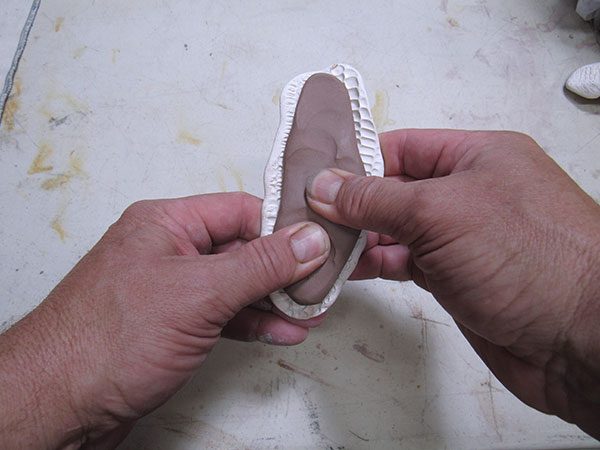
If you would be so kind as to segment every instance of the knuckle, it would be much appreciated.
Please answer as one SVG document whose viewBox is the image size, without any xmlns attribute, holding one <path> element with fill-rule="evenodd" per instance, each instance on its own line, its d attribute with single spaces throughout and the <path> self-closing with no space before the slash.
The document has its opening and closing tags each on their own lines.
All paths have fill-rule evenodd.
<svg viewBox="0 0 600 450">
<path fill-rule="evenodd" d="M 148 211 L 151 201 L 147 200 L 142 200 L 140 201 L 136 201 L 126 208 L 121 217 L 128 220 L 139 218 L 141 217 Z"/>
<path fill-rule="evenodd" d="M 367 214 L 370 208 L 377 204 L 381 197 L 381 186 L 380 179 L 373 177 L 354 177 L 344 182 L 337 197 L 336 202 L 337 209 L 345 220 L 352 222 L 363 219 Z"/>
</svg>

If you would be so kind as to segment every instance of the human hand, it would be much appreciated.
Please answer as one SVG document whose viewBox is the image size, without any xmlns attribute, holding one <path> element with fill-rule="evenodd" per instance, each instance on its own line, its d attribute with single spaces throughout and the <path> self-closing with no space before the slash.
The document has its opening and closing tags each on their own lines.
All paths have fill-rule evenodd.
<svg viewBox="0 0 600 450">
<path fill-rule="evenodd" d="M 600 207 L 557 166 L 530 137 L 510 132 L 478 132 L 439 130 L 401 130 L 381 135 L 387 178 L 361 177 L 337 170 L 321 172 L 306 189 L 310 207 L 328 219 L 354 228 L 372 230 L 367 247 L 354 273 L 353 278 L 412 279 L 421 287 L 430 291 L 455 320 L 470 343 L 501 382 L 525 403 L 574 423 L 596 438 L 600 437 L 600 333 L 596 325 L 600 319 Z"/>
<path fill-rule="evenodd" d="M 0 337 L 0 448 L 77 448 L 83 444 L 96 448 L 112 448 L 126 435 L 135 420 L 159 406 L 180 388 L 202 363 L 221 335 L 244 340 L 254 340 L 283 345 L 297 344 L 305 339 L 308 327 L 317 325 L 323 318 L 289 322 L 275 314 L 250 307 L 253 302 L 308 275 L 326 260 L 329 249 L 329 238 L 317 224 L 304 223 L 293 225 L 260 239 L 261 201 L 247 193 L 205 195 L 172 200 L 144 201 L 132 205 L 95 246 L 34 311 Z"/>
</svg>

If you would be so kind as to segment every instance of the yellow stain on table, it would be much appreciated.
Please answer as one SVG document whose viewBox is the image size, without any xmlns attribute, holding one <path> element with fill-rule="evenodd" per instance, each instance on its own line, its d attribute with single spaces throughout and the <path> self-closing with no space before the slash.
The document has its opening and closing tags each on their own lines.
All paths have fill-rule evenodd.
<svg viewBox="0 0 600 450">
<path fill-rule="evenodd" d="M 62 225 L 62 219 L 63 211 L 60 211 L 56 217 L 54 218 L 50 224 L 51 228 L 55 230 L 58 234 L 62 242 L 65 243 L 66 239 L 68 235 L 64 229 Z"/>
<path fill-rule="evenodd" d="M 21 95 L 22 85 L 22 80 L 20 79 L 15 79 L 14 83 L 13 84 L 13 89 L 15 89 L 15 94 L 16 96 L 20 96 Z"/>
<path fill-rule="evenodd" d="M 73 175 L 69 173 L 60 174 L 43 182 L 41 187 L 45 190 L 54 190 L 69 183 Z"/>
<path fill-rule="evenodd" d="M 65 18 L 61 16 L 56 19 L 55 26 L 55 32 L 59 32 L 60 31 L 63 24 L 64 24 Z"/>
<path fill-rule="evenodd" d="M 89 175 L 83 168 L 81 156 L 72 151 L 69 156 L 69 170 L 66 171 L 44 181 L 41 186 L 45 190 L 54 190 L 62 187 L 68 184 L 72 179 L 74 177 L 81 176 L 79 177 L 89 178 Z"/>
<path fill-rule="evenodd" d="M 22 82 L 19 78 L 14 81 L 13 87 L 14 93 L 10 95 L 5 105 L 4 113 L 2 119 L 2 123 L 5 123 L 8 131 L 13 131 L 15 124 L 15 118 L 20 106 L 19 98 L 21 93 L 22 86 Z"/>
<path fill-rule="evenodd" d="M 15 124 L 15 117 L 20 106 L 19 99 L 15 96 L 11 96 L 7 101 L 5 107 L 4 113 L 2 119 L 2 123 L 5 123 L 8 131 L 13 131 Z"/>
<path fill-rule="evenodd" d="M 116 48 L 113 48 L 112 51 L 112 63 L 115 64 L 116 64 L 117 60 L 117 53 L 120 53 L 120 49 Z"/>
<path fill-rule="evenodd" d="M 378 130 L 382 130 L 386 126 L 395 124 L 395 121 L 389 119 L 389 97 L 386 91 L 376 91 L 375 99 L 375 103 L 371 110 L 375 124 Z"/>
<path fill-rule="evenodd" d="M 73 59 L 77 59 L 81 57 L 87 50 L 88 48 L 86 45 L 75 50 L 73 54 Z"/>
<path fill-rule="evenodd" d="M 189 132 L 185 131 L 180 131 L 180 132 L 178 136 L 178 141 L 181 143 L 185 143 L 198 147 L 200 147 L 203 141 L 200 139 L 196 137 L 191 135 Z"/>
<path fill-rule="evenodd" d="M 215 105 L 223 109 L 228 110 L 233 110 L 233 108 L 223 103 L 215 103 Z"/>
<path fill-rule="evenodd" d="M 244 191 L 243 182 L 242 176 L 240 172 L 233 168 L 229 168 L 236 182 L 237 187 L 239 191 Z"/>
<path fill-rule="evenodd" d="M 52 149 L 47 143 L 42 143 L 39 147 L 38 152 L 33 161 L 27 173 L 30 175 L 50 171 L 53 169 L 53 166 L 47 164 L 47 160 L 51 157 L 52 153 Z"/>
<path fill-rule="evenodd" d="M 72 151 L 69 156 L 69 167 L 71 168 L 75 175 L 80 175 L 86 178 L 89 178 L 89 174 L 83 168 L 83 161 L 80 154 L 78 154 L 74 151 Z"/>
<path fill-rule="evenodd" d="M 226 72 L 228 63 L 227 61 L 224 61 L 222 65 L 221 75 L 221 79 L 224 79 L 225 77 Z"/>
<path fill-rule="evenodd" d="M 217 181 L 219 188 L 221 192 L 227 192 L 227 190 L 225 182 L 222 174 L 218 171 L 217 170 L 216 175 Z"/>
</svg>

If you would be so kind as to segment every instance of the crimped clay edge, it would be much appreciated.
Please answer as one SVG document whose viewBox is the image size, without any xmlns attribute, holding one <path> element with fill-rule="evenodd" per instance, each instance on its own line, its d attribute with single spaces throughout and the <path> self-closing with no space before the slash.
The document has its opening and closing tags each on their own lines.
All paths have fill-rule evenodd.
<svg viewBox="0 0 600 450">
<path fill-rule="evenodd" d="M 272 235 L 280 204 L 283 170 L 283 156 L 295 113 L 295 109 L 304 84 L 309 77 L 317 73 L 324 73 L 334 75 L 345 85 L 350 97 L 358 149 L 366 174 L 370 176 L 384 176 L 384 164 L 380 149 L 379 141 L 362 78 L 356 69 L 346 64 L 336 64 L 325 70 L 305 73 L 297 76 L 287 83 L 280 97 L 280 123 L 265 171 L 264 182 L 265 197 L 263 202 L 262 215 L 261 236 Z M 350 256 L 333 286 L 322 302 L 314 305 L 298 305 L 282 290 L 271 293 L 270 297 L 274 305 L 286 315 L 299 319 L 308 319 L 322 314 L 336 301 L 344 284 L 356 266 L 359 258 L 366 244 L 367 231 L 362 231 Z"/>
</svg>

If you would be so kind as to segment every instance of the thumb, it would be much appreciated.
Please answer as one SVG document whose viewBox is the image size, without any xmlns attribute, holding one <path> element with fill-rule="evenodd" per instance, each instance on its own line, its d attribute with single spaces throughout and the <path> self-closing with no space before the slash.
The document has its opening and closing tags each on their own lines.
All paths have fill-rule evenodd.
<svg viewBox="0 0 600 450">
<path fill-rule="evenodd" d="M 360 176 L 338 169 L 329 169 L 319 172 L 307 185 L 307 201 L 312 209 L 329 220 L 353 228 L 373 231 L 391 236 L 402 244 L 411 244 L 419 235 L 419 223 L 423 223 L 421 219 L 432 211 L 430 180 L 406 182 L 373 176 Z"/>
<path fill-rule="evenodd" d="M 327 259 L 330 248 L 330 240 L 325 230 L 317 224 L 309 222 L 301 222 L 282 229 L 271 235 L 255 239 L 232 252 L 219 255 L 219 261 L 215 262 L 215 273 L 224 275 L 223 285 L 227 287 L 230 295 L 228 305 L 236 311 L 269 294 L 304 278 L 323 264 Z"/>
</svg>

